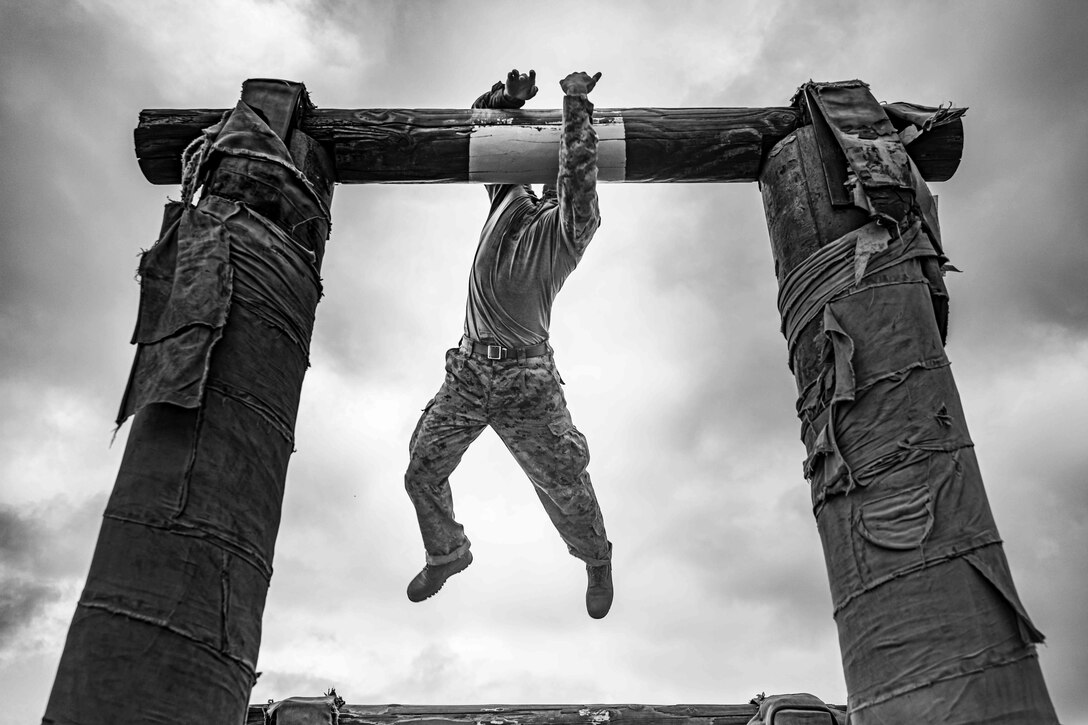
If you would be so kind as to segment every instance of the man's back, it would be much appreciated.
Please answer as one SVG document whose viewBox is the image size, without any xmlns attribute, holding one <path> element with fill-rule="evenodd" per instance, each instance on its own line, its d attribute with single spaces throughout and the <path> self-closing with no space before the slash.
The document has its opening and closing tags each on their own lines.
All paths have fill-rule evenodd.
<svg viewBox="0 0 1088 725">
<path fill-rule="evenodd" d="M 543 198 L 538 198 L 528 185 L 487 185 L 492 205 L 482 233 L 470 277 L 464 335 L 475 340 L 497 342 L 510 347 L 527 347 L 547 341 L 553 300 L 579 261 L 600 222 L 596 192 L 596 137 L 591 124 L 592 105 L 584 95 L 564 98 L 564 132 L 557 185 L 547 187 Z M 473 108 L 518 108 L 524 103 L 505 94 L 501 82 L 474 102 Z"/>
<path fill-rule="evenodd" d="M 555 296 L 582 256 L 557 231 L 558 204 L 555 198 L 539 200 L 523 187 L 511 187 L 503 202 L 498 204 L 485 224 L 470 276 L 466 314 L 465 335 L 476 340 L 494 340 L 510 347 L 528 347 L 547 340 L 552 306 Z"/>
</svg>

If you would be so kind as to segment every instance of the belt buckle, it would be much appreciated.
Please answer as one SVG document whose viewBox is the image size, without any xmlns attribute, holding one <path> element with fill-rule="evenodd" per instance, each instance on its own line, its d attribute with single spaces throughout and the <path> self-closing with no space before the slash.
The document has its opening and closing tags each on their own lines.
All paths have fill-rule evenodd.
<svg viewBox="0 0 1088 725">
<path fill-rule="evenodd" d="M 507 349 L 499 345 L 487 344 L 487 360 L 503 360 Z"/>
</svg>

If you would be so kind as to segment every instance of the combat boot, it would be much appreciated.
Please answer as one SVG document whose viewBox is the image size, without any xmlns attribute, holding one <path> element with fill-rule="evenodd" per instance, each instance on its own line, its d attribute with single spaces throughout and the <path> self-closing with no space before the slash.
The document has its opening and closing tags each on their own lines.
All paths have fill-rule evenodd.
<svg viewBox="0 0 1088 725">
<path fill-rule="evenodd" d="M 471 551 L 467 551 L 460 557 L 447 563 L 438 565 L 426 565 L 423 569 L 409 584 L 407 590 L 408 599 L 413 602 L 420 602 L 436 594 L 442 587 L 449 577 L 466 569 L 472 563 L 472 556 Z"/>
<path fill-rule="evenodd" d="M 613 600 L 612 566 L 611 562 L 601 565 L 587 565 L 587 572 L 588 584 L 586 594 L 586 605 L 589 615 L 593 618 L 598 619 L 602 618 L 608 613 Z"/>
</svg>

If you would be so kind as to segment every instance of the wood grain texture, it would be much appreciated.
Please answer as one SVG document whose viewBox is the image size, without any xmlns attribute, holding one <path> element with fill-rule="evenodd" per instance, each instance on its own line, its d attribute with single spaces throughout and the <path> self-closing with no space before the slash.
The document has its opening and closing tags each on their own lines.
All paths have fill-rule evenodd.
<svg viewBox="0 0 1088 725">
<path fill-rule="evenodd" d="M 641 705 L 637 704 L 549 705 L 476 705 L 452 706 L 374 705 L 345 705 L 340 708 L 339 725 L 672 725 L 746 725 L 757 710 L 756 705 Z M 265 725 L 264 705 L 250 705 L 246 725 Z"/>
<path fill-rule="evenodd" d="M 468 181 L 470 138 L 475 128 L 495 125 L 538 127 L 559 125 L 559 110 L 507 111 L 456 109 L 315 109 L 303 118 L 300 128 L 324 146 L 334 160 L 338 183 L 463 183 Z M 799 126 L 800 115 L 793 107 L 763 108 L 656 108 L 596 109 L 595 124 L 602 125 L 622 119 L 626 146 L 626 182 L 756 182 L 762 161 L 775 144 Z M 223 109 L 150 109 L 142 111 L 134 133 L 136 154 L 145 177 L 154 184 L 180 183 L 180 151 L 204 128 L 218 122 Z M 958 121 L 930 130 L 907 149 L 928 182 L 949 179 L 958 166 L 963 139 L 962 123 Z M 495 149 L 494 153 L 517 154 L 520 141 L 512 140 L 510 149 Z M 526 177 L 523 183 L 545 183 L 553 179 Z"/>
</svg>

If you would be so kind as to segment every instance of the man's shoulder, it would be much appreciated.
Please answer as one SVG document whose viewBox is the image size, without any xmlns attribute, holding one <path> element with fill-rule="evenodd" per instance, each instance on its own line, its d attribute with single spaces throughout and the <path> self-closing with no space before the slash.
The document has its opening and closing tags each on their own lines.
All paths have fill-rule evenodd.
<svg viewBox="0 0 1088 725">
<path fill-rule="evenodd" d="M 539 201 L 532 189 L 527 185 L 510 184 L 502 186 L 501 190 L 492 199 L 491 216 L 528 205 L 536 206 Z"/>
</svg>

